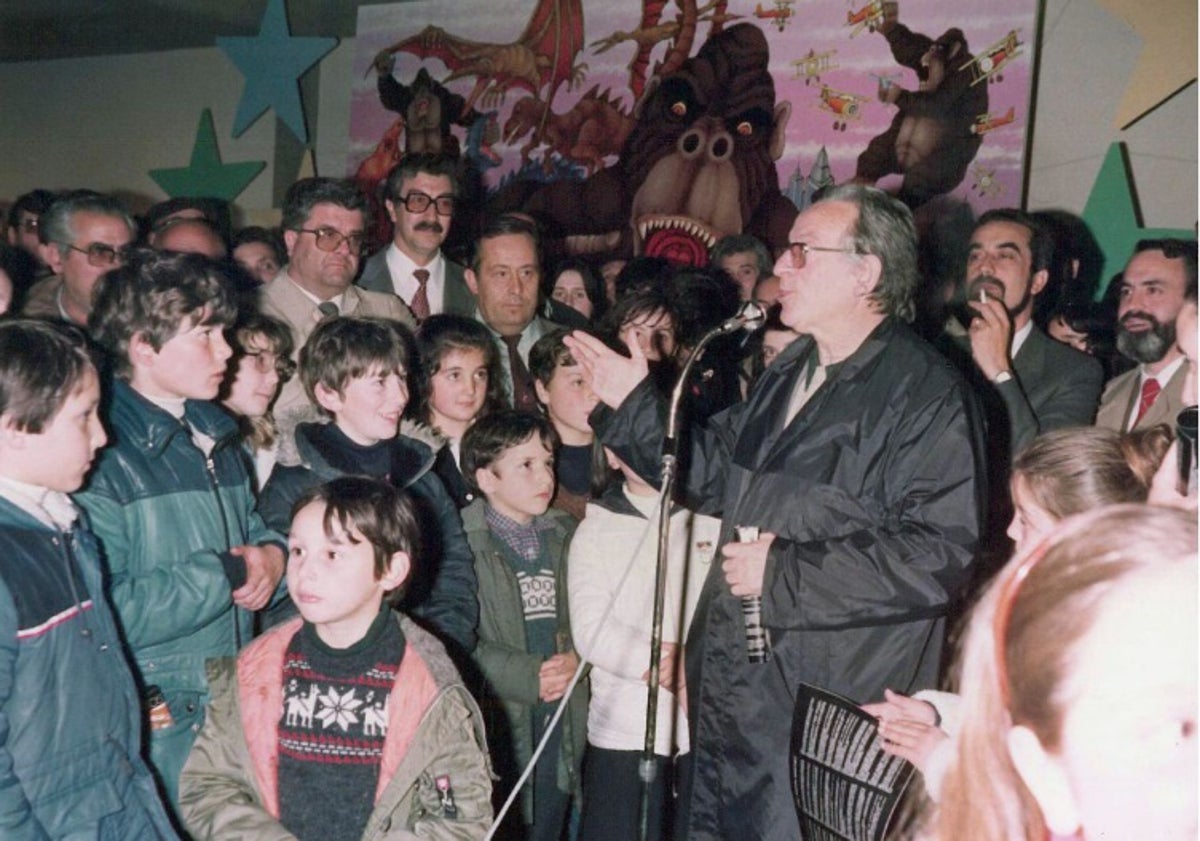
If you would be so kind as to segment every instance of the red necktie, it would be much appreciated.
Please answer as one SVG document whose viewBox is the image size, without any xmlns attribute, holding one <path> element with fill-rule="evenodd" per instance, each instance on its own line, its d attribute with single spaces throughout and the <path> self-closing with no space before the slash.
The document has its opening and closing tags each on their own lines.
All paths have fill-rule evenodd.
<svg viewBox="0 0 1200 841">
<path fill-rule="evenodd" d="M 518 350 L 518 344 L 521 337 L 520 334 L 512 336 L 502 336 L 501 339 L 508 351 L 512 384 L 512 404 L 514 409 L 525 411 L 536 411 L 537 403 L 531 376 Z"/>
<path fill-rule="evenodd" d="M 417 320 L 422 321 L 430 316 L 430 308 L 426 285 L 430 275 L 429 271 L 425 269 L 417 269 L 412 273 L 418 284 L 418 288 L 412 299 L 411 308 Z"/>
<path fill-rule="evenodd" d="M 1161 390 L 1161 386 L 1157 380 L 1153 378 L 1148 378 L 1142 383 L 1140 401 L 1133 427 L 1136 427 L 1146 413 L 1156 400 Z"/>
</svg>

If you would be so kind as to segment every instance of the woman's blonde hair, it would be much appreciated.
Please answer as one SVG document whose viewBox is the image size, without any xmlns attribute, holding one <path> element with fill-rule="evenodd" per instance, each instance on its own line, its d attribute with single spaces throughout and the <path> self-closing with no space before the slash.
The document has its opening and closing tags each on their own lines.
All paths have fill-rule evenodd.
<svg viewBox="0 0 1200 841">
<path fill-rule="evenodd" d="M 1062 521 L 1031 551 L 1012 560 L 993 581 L 973 611 L 956 666 L 954 681 L 962 691 L 963 715 L 954 760 L 942 785 L 939 805 L 927 808 L 921 837 L 941 841 L 1044 841 L 1047 830 L 1039 805 L 1014 768 L 1007 746 L 1009 728 L 1021 724 L 1033 731 L 1047 751 L 1058 749 L 1067 701 L 1065 690 L 1080 642 L 1127 578 L 1148 567 L 1174 563 L 1196 563 L 1197 529 L 1193 513 L 1144 505 L 1121 505 L 1098 509 Z"/>
<path fill-rule="evenodd" d="M 1096 427 L 1065 428 L 1045 433 L 1033 440 L 1014 460 L 1013 473 L 1021 476 L 1037 505 L 1057 519 L 1105 505 L 1146 501 L 1151 480 L 1173 438 L 1171 431 L 1165 424 L 1125 434 Z"/>
</svg>

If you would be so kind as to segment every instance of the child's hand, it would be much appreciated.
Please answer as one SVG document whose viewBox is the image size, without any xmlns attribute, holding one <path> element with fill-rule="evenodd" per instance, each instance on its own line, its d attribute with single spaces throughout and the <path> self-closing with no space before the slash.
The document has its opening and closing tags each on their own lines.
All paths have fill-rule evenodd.
<svg viewBox="0 0 1200 841">
<path fill-rule="evenodd" d="M 885 688 L 885 701 L 862 705 L 864 711 L 884 722 L 904 720 L 935 726 L 939 720 L 936 709 L 928 702 L 912 698 Z"/>
<path fill-rule="evenodd" d="M 578 655 L 573 651 L 552 655 L 542 663 L 539 672 L 539 699 L 544 702 L 550 702 L 558 700 L 564 693 L 579 664 Z"/>
<path fill-rule="evenodd" d="M 907 719 L 881 719 L 878 728 L 883 750 L 887 753 L 905 758 L 924 774 L 927 760 L 939 744 L 949 738 L 948 734 L 936 726 Z"/>
<path fill-rule="evenodd" d="M 242 557 L 246 564 L 247 578 L 246 583 L 232 594 L 234 603 L 238 606 L 252 611 L 256 611 L 266 606 L 283 575 L 285 564 L 283 552 L 278 546 L 272 545 L 258 546 L 244 545 L 235 547 L 231 551 L 234 555 Z"/>
</svg>

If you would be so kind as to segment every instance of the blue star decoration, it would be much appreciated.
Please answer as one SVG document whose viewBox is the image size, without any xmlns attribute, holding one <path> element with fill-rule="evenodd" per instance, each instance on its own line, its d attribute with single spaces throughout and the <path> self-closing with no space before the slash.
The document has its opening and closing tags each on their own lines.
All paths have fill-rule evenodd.
<svg viewBox="0 0 1200 841">
<path fill-rule="evenodd" d="M 1133 254 L 1137 242 L 1142 239 L 1171 238 L 1193 238 L 1193 233 L 1188 229 L 1142 228 L 1140 214 L 1135 204 L 1132 176 L 1119 142 L 1110 146 L 1085 206 L 1082 216 L 1096 240 L 1104 257 L 1099 294 L 1102 295 L 1109 279 L 1123 268 Z"/>
<path fill-rule="evenodd" d="M 270 108 L 302 143 L 307 143 L 308 139 L 298 84 L 299 78 L 337 45 L 339 39 L 313 37 L 291 38 L 287 21 L 284 0 L 269 0 L 258 35 L 254 37 L 217 37 L 216 44 L 239 69 L 246 80 L 233 125 L 233 138 L 240 137 L 251 124 Z"/>
<path fill-rule="evenodd" d="M 257 161 L 223 164 L 219 155 L 211 110 L 204 109 L 199 123 L 190 162 L 188 167 L 149 170 L 149 175 L 169 197 L 181 196 L 210 197 L 231 201 L 245 189 L 267 165 L 264 161 Z"/>
</svg>

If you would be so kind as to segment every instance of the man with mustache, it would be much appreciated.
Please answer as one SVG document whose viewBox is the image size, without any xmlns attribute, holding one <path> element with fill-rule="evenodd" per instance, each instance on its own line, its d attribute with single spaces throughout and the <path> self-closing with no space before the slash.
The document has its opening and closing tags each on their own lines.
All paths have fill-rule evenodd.
<svg viewBox="0 0 1200 841">
<path fill-rule="evenodd" d="M 1035 219 L 1015 208 L 989 210 L 979 218 L 970 241 L 966 267 L 967 303 L 973 314 L 967 333 L 971 359 L 987 385 L 978 385 L 988 410 L 989 440 L 995 445 L 1006 442 L 1009 459 L 1040 433 L 1062 427 L 1093 423 L 1103 382 L 1102 368 L 1097 360 L 1048 337 L 1032 320 L 1034 299 L 1046 288 L 1054 243 L 1049 234 Z"/>
<path fill-rule="evenodd" d="M 1140 241 L 1125 269 L 1120 288 L 1117 331 L 1119 352 L 1138 363 L 1137 367 L 1111 380 L 1105 388 L 1096 422 L 1098 426 L 1119 430 L 1145 428 L 1163 422 L 1172 423 L 1184 405 L 1182 392 L 1187 370 L 1184 356 L 1177 343 L 1175 321 L 1186 298 L 1195 299 L 1197 284 L 1197 244 L 1195 240 L 1161 239 Z"/>
<path fill-rule="evenodd" d="M 470 317 L 474 310 L 474 300 L 465 282 L 463 267 L 447 259 L 440 249 L 449 232 L 458 193 L 458 182 L 455 161 L 438 155 L 422 153 L 406 155 L 389 175 L 385 190 L 385 206 L 394 226 L 393 242 L 368 259 L 357 285 L 365 289 L 396 294 L 409 306 L 418 320 L 440 312 Z"/>
</svg>

